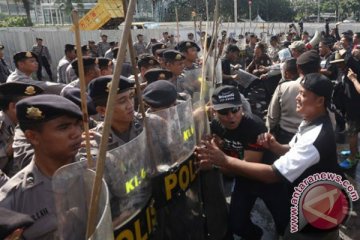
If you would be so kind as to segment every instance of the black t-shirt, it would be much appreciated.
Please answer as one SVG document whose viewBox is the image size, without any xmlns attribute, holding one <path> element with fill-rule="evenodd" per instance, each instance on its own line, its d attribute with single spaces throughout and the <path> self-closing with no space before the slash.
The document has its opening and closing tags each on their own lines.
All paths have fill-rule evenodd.
<svg viewBox="0 0 360 240">
<path fill-rule="evenodd" d="M 222 61 L 222 70 L 223 74 L 227 75 L 231 75 L 231 67 L 230 63 L 231 64 L 229 60 L 225 58 L 223 58 Z"/>
<path fill-rule="evenodd" d="M 224 142 L 222 149 L 224 153 L 230 156 L 243 160 L 244 156 L 244 151 L 247 150 L 263 152 L 268 152 L 259 145 L 257 143 L 257 139 L 258 135 L 267 131 L 264 122 L 260 118 L 255 115 L 248 115 L 244 114 L 238 128 L 231 130 L 225 129 L 218 120 L 214 119 L 211 123 L 211 132 L 219 136 Z M 262 192 L 263 188 L 262 187 L 264 184 L 258 181 L 237 175 L 236 180 L 235 189 L 241 191 Z M 264 154 L 262 162 L 266 162 L 266 154 Z M 268 163 L 271 164 L 272 162 Z"/>
</svg>

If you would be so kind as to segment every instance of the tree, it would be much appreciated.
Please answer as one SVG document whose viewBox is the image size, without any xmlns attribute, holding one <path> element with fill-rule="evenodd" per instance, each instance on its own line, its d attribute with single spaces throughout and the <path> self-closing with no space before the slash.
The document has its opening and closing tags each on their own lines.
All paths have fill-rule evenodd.
<svg viewBox="0 0 360 240">
<path fill-rule="evenodd" d="M 26 14 L 27 22 L 27 26 L 32 26 L 33 24 L 31 18 L 30 12 L 31 8 L 31 1 L 29 0 L 21 0 L 21 1 L 22 4 L 25 10 Z M 20 0 L 19 0 L 14 0 L 17 5 L 20 1 Z"/>
</svg>

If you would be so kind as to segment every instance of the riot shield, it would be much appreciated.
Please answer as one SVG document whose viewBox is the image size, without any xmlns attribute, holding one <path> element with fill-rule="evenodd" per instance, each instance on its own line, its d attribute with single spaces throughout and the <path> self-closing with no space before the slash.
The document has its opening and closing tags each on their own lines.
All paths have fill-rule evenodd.
<svg viewBox="0 0 360 240">
<path fill-rule="evenodd" d="M 199 99 L 199 94 L 195 94 L 200 92 L 201 82 L 198 80 L 201 79 L 202 69 L 200 68 L 195 68 L 193 69 L 187 70 L 183 72 L 184 77 L 182 82 L 181 84 L 184 91 L 190 95 L 192 99 L 192 102 L 198 101 Z"/>
<path fill-rule="evenodd" d="M 146 142 L 146 135 L 144 130 L 138 136 L 129 142 L 107 152 L 107 158 L 105 164 L 105 169 L 104 176 L 110 192 L 110 201 L 113 224 L 116 229 L 122 226 L 144 208 L 148 202 L 151 192 L 150 182 L 148 180 L 150 168 L 148 164 L 149 162 L 149 156 Z"/>
<path fill-rule="evenodd" d="M 150 136 L 156 150 L 154 157 L 158 162 L 157 175 L 152 179 L 154 204 L 157 210 L 157 218 L 158 226 L 153 239 L 200 239 L 204 239 L 205 234 L 204 229 L 204 220 L 202 214 L 201 202 L 199 198 L 200 194 L 198 188 L 193 190 L 197 182 L 194 158 L 193 153 L 196 141 L 193 121 L 191 100 L 187 100 L 167 109 L 149 114 L 151 125 L 152 134 Z M 162 142 L 161 148 L 155 144 Z M 157 123 L 161 121 L 161 126 Z M 160 154 L 165 152 L 167 154 Z"/>
<path fill-rule="evenodd" d="M 154 161 L 156 166 L 155 172 L 166 172 L 168 169 L 186 159 L 191 155 L 195 146 L 195 138 L 194 125 L 192 117 L 192 111 L 191 100 L 186 101 L 182 101 L 175 106 L 148 114 L 148 124 L 151 131 L 149 131 L 149 147 L 151 147 L 154 154 L 152 161 Z"/>
<path fill-rule="evenodd" d="M 91 191 L 95 177 L 95 172 L 86 168 L 86 162 L 84 161 L 67 165 L 57 170 L 52 178 L 52 182 L 54 193 L 55 204 L 57 213 L 58 223 L 58 231 L 60 239 L 72 240 L 85 239 L 86 237 L 87 218 L 89 203 L 91 195 Z M 96 221 L 96 228 L 94 234 L 88 239 L 113 239 L 113 235 L 109 201 L 109 192 L 104 180 L 103 179 L 99 203 L 99 209 Z"/>
</svg>

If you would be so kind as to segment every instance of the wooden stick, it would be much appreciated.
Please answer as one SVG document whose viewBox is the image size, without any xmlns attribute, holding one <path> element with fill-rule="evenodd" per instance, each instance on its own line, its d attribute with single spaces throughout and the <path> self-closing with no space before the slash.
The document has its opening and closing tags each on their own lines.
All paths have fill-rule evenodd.
<svg viewBox="0 0 360 240">
<path fill-rule="evenodd" d="M 135 8 L 135 0 L 130 0 L 125 20 L 124 26 L 124 30 L 122 34 L 120 43 L 119 50 L 116 60 L 116 64 L 109 93 L 106 110 L 104 122 L 104 126 L 102 136 L 100 143 L 99 151 L 98 155 L 95 179 L 92 190 L 88 219 L 87 226 L 87 230 L 86 234 L 88 240 L 95 230 L 95 223 L 98 211 L 98 206 L 99 202 L 102 183 L 102 179 L 104 171 L 106 156 L 108 140 L 114 108 L 115 99 L 118 91 L 120 76 L 126 52 L 126 45 L 128 41 Z"/>
<path fill-rule="evenodd" d="M 179 21 L 177 7 L 175 7 L 176 20 L 177 30 L 177 41 L 179 44 L 180 40 L 179 25 Z"/>
<path fill-rule="evenodd" d="M 89 119 L 87 107 L 86 88 L 84 69 L 83 64 L 83 60 L 81 48 L 80 30 L 79 25 L 79 18 L 78 11 L 73 9 L 72 14 L 72 19 L 74 26 L 75 36 L 75 40 L 77 52 L 78 68 L 79 77 L 80 85 L 81 103 L 81 107 L 83 115 L 83 122 L 85 135 L 86 147 L 86 152 L 88 168 L 93 168 L 93 162 L 90 150 L 90 146 L 89 125 Z"/>
</svg>

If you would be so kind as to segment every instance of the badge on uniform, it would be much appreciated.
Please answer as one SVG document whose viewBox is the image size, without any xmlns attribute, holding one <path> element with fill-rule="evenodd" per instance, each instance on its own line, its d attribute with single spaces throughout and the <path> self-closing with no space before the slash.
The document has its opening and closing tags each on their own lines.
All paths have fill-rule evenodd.
<svg viewBox="0 0 360 240">
<path fill-rule="evenodd" d="M 24 92 L 26 95 L 32 95 L 36 94 L 35 88 L 33 86 L 30 86 L 26 87 L 26 88 Z"/>
<path fill-rule="evenodd" d="M 150 65 L 154 65 L 154 61 L 152 60 L 150 60 L 149 63 Z"/>
<path fill-rule="evenodd" d="M 162 74 L 159 74 L 159 79 L 157 80 L 166 80 L 166 77 L 164 73 L 160 73 Z"/>
<path fill-rule="evenodd" d="M 28 59 L 29 58 L 33 57 L 32 53 L 28 51 L 27 51 L 25 55 Z"/>
<path fill-rule="evenodd" d="M 44 118 L 43 114 L 42 116 L 42 111 L 39 110 L 41 109 L 34 107 L 30 107 L 28 108 L 27 109 L 27 118 L 36 120 Z"/>
<path fill-rule="evenodd" d="M 177 60 L 181 60 L 182 58 L 181 54 L 177 54 L 175 58 Z"/>
<path fill-rule="evenodd" d="M 186 44 L 187 47 L 190 47 L 191 45 L 190 41 L 189 43 L 188 41 Z"/>
</svg>

